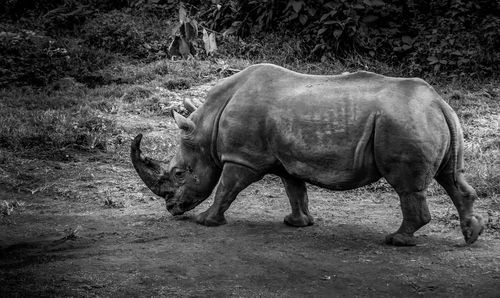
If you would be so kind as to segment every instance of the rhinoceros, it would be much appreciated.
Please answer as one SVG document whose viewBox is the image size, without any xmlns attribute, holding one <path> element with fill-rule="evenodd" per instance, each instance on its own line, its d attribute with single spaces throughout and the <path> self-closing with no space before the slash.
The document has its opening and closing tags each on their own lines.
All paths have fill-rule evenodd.
<svg viewBox="0 0 500 298">
<path fill-rule="evenodd" d="M 208 226 L 226 224 L 224 213 L 242 190 L 268 173 L 281 177 L 291 206 L 291 213 L 283 219 L 286 224 L 298 227 L 313 225 L 313 219 L 308 209 L 306 182 L 331 190 L 347 190 L 357 188 L 384 178 L 399 195 L 403 218 L 400 229 L 384 238 L 387 244 L 402 246 L 415 245 L 414 233 L 431 220 L 426 198 L 426 190 L 433 179 L 443 186 L 458 211 L 462 233 L 467 243 L 475 243 L 484 228 L 482 217 L 473 213 L 473 203 L 477 196 L 475 191 L 464 179 L 463 166 L 463 134 L 457 115 L 429 84 L 419 78 L 396 78 L 363 71 L 339 75 L 310 75 L 298 73 L 272 64 L 256 64 L 221 81 L 209 91 L 206 101 L 187 118 L 175 112 L 173 116 L 181 131 L 180 148 L 168 164 L 142 156 L 140 148 L 142 133 L 132 141 L 131 154 L 132 163 L 140 177 L 153 193 L 165 198 L 167 210 L 174 215 L 179 215 L 195 207 L 209 197 L 217 184 L 213 205 L 196 217 L 197 223 Z"/>
</svg>

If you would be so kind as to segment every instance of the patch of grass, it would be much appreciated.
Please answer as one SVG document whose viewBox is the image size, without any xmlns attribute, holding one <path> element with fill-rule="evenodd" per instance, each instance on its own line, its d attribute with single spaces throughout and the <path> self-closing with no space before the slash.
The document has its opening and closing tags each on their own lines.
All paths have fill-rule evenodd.
<svg viewBox="0 0 500 298">
<path fill-rule="evenodd" d="M 98 110 L 89 105 L 92 101 L 84 89 L 70 89 L 66 91 L 49 92 L 45 90 L 37 90 L 25 87 L 0 90 L 3 99 L 0 103 L 0 146 L 6 148 L 17 151 L 30 151 L 35 152 L 39 150 L 47 151 L 56 150 L 69 146 L 77 146 L 86 150 L 95 149 L 106 150 L 107 137 L 114 132 L 115 123 L 106 117 Z"/>
<path fill-rule="evenodd" d="M 26 86 L 25 87 L 5 89 L 0 89 L 0 98 L 2 98 L 0 104 L 9 108 L 17 109 L 36 110 L 64 110 L 81 104 L 81 99 L 84 95 L 84 89 L 72 89 L 61 91 L 52 92 L 48 89 L 38 89 Z"/>
<path fill-rule="evenodd" d="M 66 146 L 75 145 L 88 149 L 92 149 L 97 148 L 105 150 L 106 146 L 106 137 L 113 129 L 114 123 L 102 116 L 87 108 L 71 111 L 68 115 L 68 111 L 55 110 L 35 111 L 5 108 L 0 113 L 0 139 L 3 147 L 16 150 L 59 149 Z"/>
<path fill-rule="evenodd" d="M 153 93 L 149 88 L 139 85 L 135 85 L 125 89 L 127 90 L 123 97 L 122 98 L 123 101 L 127 103 L 133 103 L 147 98 L 151 96 Z"/>
<path fill-rule="evenodd" d="M 189 79 L 181 77 L 182 78 L 172 79 L 168 79 L 164 81 L 163 86 L 168 89 L 171 90 L 179 90 L 186 89 L 190 88 L 193 82 Z"/>
<path fill-rule="evenodd" d="M 159 115 L 169 115 L 170 113 L 170 108 L 169 110 L 170 104 L 169 100 L 167 97 L 163 97 L 158 95 L 155 95 L 151 97 L 142 102 L 141 103 L 138 107 L 141 111 L 150 112 L 148 113 Z"/>
<path fill-rule="evenodd" d="M 172 85 L 180 86 L 185 85 L 200 84 L 208 82 L 220 77 L 223 64 L 208 61 L 192 60 L 183 60 L 175 61 L 167 59 L 163 59 L 148 63 L 125 63 L 123 62 L 117 63 L 99 72 L 101 76 L 106 77 L 109 83 L 126 84 L 147 84 L 153 81 L 167 82 L 172 80 Z"/>
</svg>

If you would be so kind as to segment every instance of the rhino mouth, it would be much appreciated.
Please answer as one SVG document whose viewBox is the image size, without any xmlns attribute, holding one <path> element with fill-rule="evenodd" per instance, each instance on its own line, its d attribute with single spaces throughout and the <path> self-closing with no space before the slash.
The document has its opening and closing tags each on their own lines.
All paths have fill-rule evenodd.
<svg viewBox="0 0 500 298">
<path fill-rule="evenodd" d="M 178 215 L 182 215 L 185 211 L 180 209 L 179 206 L 174 203 L 167 203 L 166 207 L 169 212 L 173 215 L 175 216 Z"/>
<path fill-rule="evenodd" d="M 202 202 L 204 201 L 203 196 L 192 195 L 188 195 L 189 191 L 186 192 L 184 188 L 180 188 L 175 194 L 170 195 L 165 198 L 167 211 L 174 215 L 180 215 L 188 211 L 193 209 Z"/>
</svg>

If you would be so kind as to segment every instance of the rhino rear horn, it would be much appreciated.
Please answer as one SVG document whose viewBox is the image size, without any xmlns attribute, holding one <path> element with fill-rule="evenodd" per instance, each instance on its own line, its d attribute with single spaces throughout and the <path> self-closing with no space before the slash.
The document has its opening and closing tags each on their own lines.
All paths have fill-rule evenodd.
<svg viewBox="0 0 500 298">
<path fill-rule="evenodd" d="M 188 112 L 190 114 L 194 112 L 197 108 L 194 103 L 193 103 L 191 99 L 187 98 L 186 97 L 183 101 L 184 106 Z"/>
<path fill-rule="evenodd" d="M 169 182 L 168 173 L 162 165 L 162 162 L 147 157 L 143 157 L 140 147 L 141 141 L 143 136 L 139 133 L 134 139 L 131 144 L 131 157 L 132 163 L 139 176 L 150 190 L 158 196 L 165 197 L 167 193 L 165 190 L 169 187 L 166 185 L 162 185 Z"/>
<path fill-rule="evenodd" d="M 187 118 L 174 111 L 173 112 L 173 117 L 175 120 L 179 128 L 185 132 L 187 134 L 189 134 L 194 131 L 195 127 L 196 127 L 194 123 L 194 122 Z"/>
</svg>

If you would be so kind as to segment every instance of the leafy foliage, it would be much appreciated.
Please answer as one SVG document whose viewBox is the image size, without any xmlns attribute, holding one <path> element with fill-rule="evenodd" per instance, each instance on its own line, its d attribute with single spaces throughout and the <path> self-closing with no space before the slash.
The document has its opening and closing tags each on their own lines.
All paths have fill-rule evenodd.
<svg viewBox="0 0 500 298">
<path fill-rule="evenodd" d="M 425 1 L 417 2 L 402 0 L 319 0 L 315 1 L 293 0 L 257 0 L 245 1 L 241 0 L 223 1 L 191 1 L 191 5 L 198 8 L 198 16 L 202 25 L 222 33 L 223 36 L 234 35 L 244 38 L 264 31 L 287 32 L 301 37 L 301 43 L 298 47 L 304 49 L 303 58 L 346 57 L 356 53 L 373 57 L 383 61 L 399 64 L 403 61 L 408 65 L 408 72 L 417 75 L 430 71 L 435 73 L 443 72 L 491 74 L 498 70 L 500 55 L 497 50 L 500 38 L 500 9 L 498 1 L 489 1 L 483 0 L 472 2 L 457 0 Z"/>
<path fill-rule="evenodd" d="M 479 77 L 499 74 L 500 56 L 500 5 L 498 1 L 478 0 L 474 1 L 454 0 L 422 1 L 396 0 L 319 0 L 315 1 L 295 0 L 187 0 L 182 3 L 178 0 L 60 0 L 46 1 L 0 0 L 0 43 L 0 86 L 29 84 L 46 85 L 62 77 L 71 76 L 92 86 L 107 81 L 95 75 L 95 71 L 121 57 L 150 61 L 177 56 L 185 58 L 224 54 L 231 56 L 236 54 L 252 60 L 258 57 L 262 60 L 268 51 L 262 41 L 266 40 L 279 47 L 279 52 L 291 55 L 278 60 L 327 61 L 341 61 L 348 66 L 353 60 L 376 61 L 403 68 L 403 75 L 449 74 L 454 76 Z M 4 27 L 10 22 L 11 28 Z"/>
<path fill-rule="evenodd" d="M 15 32 L 0 32 L 0 87 L 13 82 L 29 82 L 38 85 L 44 85 L 60 72 L 66 70 L 68 66 L 67 50 L 53 40 L 44 36 L 40 36 L 32 31 Z"/>
<path fill-rule="evenodd" d="M 148 50 L 144 47 L 145 39 L 144 32 L 139 31 L 137 23 L 129 14 L 117 11 L 113 11 L 111 12 L 98 15 L 95 19 L 89 20 L 83 29 L 84 34 L 83 37 L 87 46 L 90 47 L 103 48 L 109 51 L 113 52 L 126 54 L 137 57 L 144 57 Z"/>
<path fill-rule="evenodd" d="M 14 32 L 8 31 L 4 31 L 0 32 L 0 87 L 11 85 L 29 85 L 42 86 L 50 84 L 60 78 L 67 76 L 71 76 L 77 78 L 82 78 L 106 65 L 111 61 L 110 54 L 98 49 L 91 50 L 78 44 L 65 39 L 54 39 L 29 30 L 19 30 Z"/>
<path fill-rule="evenodd" d="M 169 47 L 169 53 L 173 56 L 178 56 L 183 58 L 187 58 L 196 54 L 196 51 L 193 42 L 197 39 L 198 33 L 198 25 L 197 21 L 189 17 L 187 12 L 185 8 L 181 5 L 179 9 L 179 21 L 172 31 L 173 40 Z"/>
</svg>

